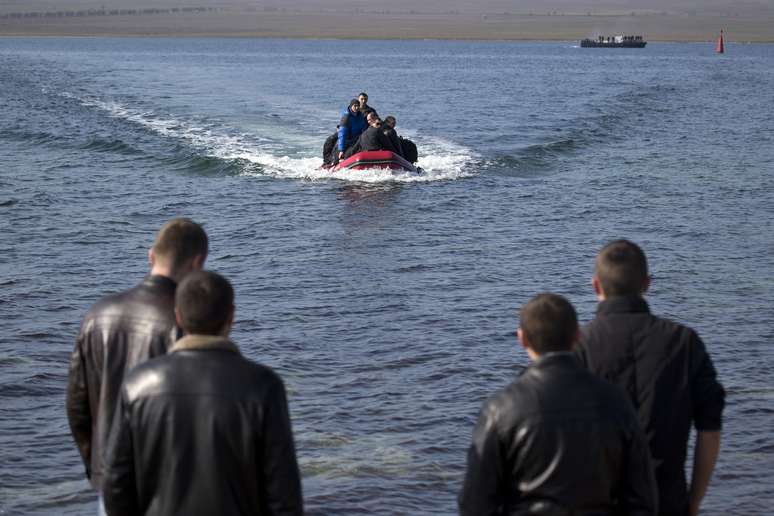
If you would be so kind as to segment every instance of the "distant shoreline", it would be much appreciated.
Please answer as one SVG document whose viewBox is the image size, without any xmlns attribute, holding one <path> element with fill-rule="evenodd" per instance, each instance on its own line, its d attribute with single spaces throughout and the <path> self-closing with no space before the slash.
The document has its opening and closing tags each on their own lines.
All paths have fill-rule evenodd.
<svg viewBox="0 0 774 516">
<path fill-rule="evenodd" d="M 157 39 L 264 39 L 310 41 L 447 41 L 472 42 L 555 43 L 568 42 L 579 43 L 581 38 L 576 39 L 566 38 L 550 39 L 546 38 L 504 39 L 478 38 L 404 38 L 390 37 L 370 38 L 353 36 L 349 37 L 289 36 L 270 36 L 251 34 L 212 33 L 202 34 L 184 34 L 180 33 L 168 34 L 147 34 L 105 33 L 83 34 L 62 33 L 30 34 L 0 33 L 0 39 L 27 38 L 66 38 L 81 39 L 114 38 L 138 39 L 140 38 Z M 716 39 L 700 40 L 675 39 L 671 40 L 652 40 L 645 40 L 649 43 L 666 44 L 698 44 L 702 43 L 715 44 Z M 726 39 L 725 44 L 762 45 L 774 43 L 774 40 L 748 41 L 736 41 L 730 42 Z"/>
<path fill-rule="evenodd" d="M 100 11 L 54 12 L 12 12 L 0 9 L 0 36 L 157 37 L 237 37 L 334 40 L 452 40 L 501 41 L 578 41 L 583 38 L 601 35 L 625 34 L 642 35 L 648 42 L 706 42 L 715 40 L 721 28 L 725 30 L 727 42 L 774 43 L 774 15 L 744 16 L 642 14 L 512 14 L 472 15 L 426 14 L 394 14 L 302 12 L 275 12 L 228 10 L 224 9 L 198 12 L 163 10 L 150 14 L 140 11 L 122 14 Z"/>
</svg>

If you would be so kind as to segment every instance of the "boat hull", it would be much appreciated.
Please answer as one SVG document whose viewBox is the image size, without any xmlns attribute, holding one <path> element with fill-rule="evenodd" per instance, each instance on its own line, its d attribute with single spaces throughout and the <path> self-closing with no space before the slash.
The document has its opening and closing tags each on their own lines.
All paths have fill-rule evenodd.
<svg viewBox="0 0 774 516">
<path fill-rule="evenodd" d="M 402 170 L 412 172 L 418 172 L 418 168 L 400 156 L 390 151 L 383 150 L 379 151 L 365 151 L 359 152 L 333 166 L 326 167 L 333 171 L 348 170 L 383 169 Z"/>
<path fill-rule="evenodd" d="M 648 42 L 642 41 L 635 41 L 613 42 L 602 42 L 591 40 L 582 40 L 579 45 L 583 48 L 644 48 Z"/>
</svg>

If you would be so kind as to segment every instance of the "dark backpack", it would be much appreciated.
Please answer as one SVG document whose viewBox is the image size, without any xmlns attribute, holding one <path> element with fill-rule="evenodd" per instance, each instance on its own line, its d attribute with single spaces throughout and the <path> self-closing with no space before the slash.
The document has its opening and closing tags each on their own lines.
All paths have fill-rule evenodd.
<svg viewBox="0 0 774 516">
<path fill-rule="evenodd" d="M 332 158 L 333 152 L 337 142 L 338 136 L 338 132 L 334 133 L 325 140 L 323 148 L 323 158 L 324 164 L 328 164 L 332 162 Z"/>
<path fill-rule="evenodd" d="M 416 145 L 410 140 L 404 137 L 400 137 L 401 146 L 403 153 L 403 157 L 412 164 L 418 162 L 418 151 Z"/>
</svg>

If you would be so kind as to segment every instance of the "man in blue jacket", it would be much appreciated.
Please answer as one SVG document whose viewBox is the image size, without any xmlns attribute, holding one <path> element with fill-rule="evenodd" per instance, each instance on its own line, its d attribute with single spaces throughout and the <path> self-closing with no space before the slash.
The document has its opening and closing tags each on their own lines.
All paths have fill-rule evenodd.
<svg viewBox="0 0 774 516">
<path fill-rule="evenodd" d="M 352 99 L 349 104 L 348 108 L 342 111 L 338 130 L 337 151 L 334 162 L 334 164 L 343 158 L 346 149 L 357 142 L 360 135 L 367 127 L 365 118 L 360 111 L 360 102 L 356 99 Z"/>
</svg>

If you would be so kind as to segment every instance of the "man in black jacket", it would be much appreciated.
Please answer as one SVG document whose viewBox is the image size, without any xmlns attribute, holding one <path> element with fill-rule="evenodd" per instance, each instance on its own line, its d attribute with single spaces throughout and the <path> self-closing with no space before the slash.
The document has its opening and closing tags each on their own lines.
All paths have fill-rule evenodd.
<svg viewBox="0 0 774 516">
<path fill-rule="evenodd" d="M 555 294 L 541 294 L 529 301 L 521 310 L 518 337 L 533 362 L 513 383 L 490 398 L 483 405 L 468 454 L 467 472 L 459 501 L 461 515 L 550 515 L 554 516 L 615 515 L 654 515 L 656 508 L 656 490 L 646 442 L 631 405 L 620 390 L 587 372 L 571 350 L 579 335 L 576 312 L 567 300 Z"/>
<path fill-rule="evenodd" d="M 599 300 L 596 318 L 585 327 L 578 354 L 591 372 L 621 387 L 632 401 L 649 443 L 659 491 L 659 515 L 664 516 L 696 515 L 708 485 L 719 451 L 721 422 L 725 393 L 717 379 L 715 369 L 702 341 L 694 331 L 684 326 L 652 315 L 643 297 L 649 286 L 647 260 L 641 248 L 627 239 L 608 243 L 598 254 L 592 284 Z M 688 439 L 692 423 L 697 431 L 697 435 L 691 484 L 688 489 L 684 469 Z"/>
<path fill-rule="evenodd" d="M 382 131 L 391 143 L 395 153 L 402 157 L 404 157 L 400 138 L 395 129 L 397 122 L 395 116 L 389 115 L 383 120 L 382 127 Z"/>
<path fill-rule="evenodd" d="M 125 292 L 106 297 L 94 305 L 85 316 L 71 356 L 67 392 L 67 413 L 71 431 L 82 457 L 88 478 L 95 489 L 100 490 L 102 473 L 102 450 L 110 430 L 115 405 L 125 372 L 134 366 L 153 357 L 165 354 L 178 336 L 174 313 L 174 299 L 176 284 L 191 271 L 202 267 L 208 253 L 208 238 L 201 226 L 187 219 L 175 219 L 162 226 L 149 252 L 150 274 L 137 286 Z"/>
<path fill-rule="evenodd" d="M 198 271 L 185 278 L 176 293 L 176 316 L 186 335 L 175 343 L 169 354 L 142 364 L 129 373 L 122 388 L 106 453 L 103 491 L 106 509 L 111 516 L 301 515 L 303 511 L 300 480 L 283 382 L 270 368 L 245 359 L 228 337 L 234 318 L 233 289 L 226 279 L 212 272 Z"/>
<path fill-rule="evenodd" d="M 361 92 L 358 96 L 360 111 L 365 117 L 370 113 L 372 113 L 378 117 L 377 111 L 368 104 L 368 96 L 366 92 Z"/>
</svg>

